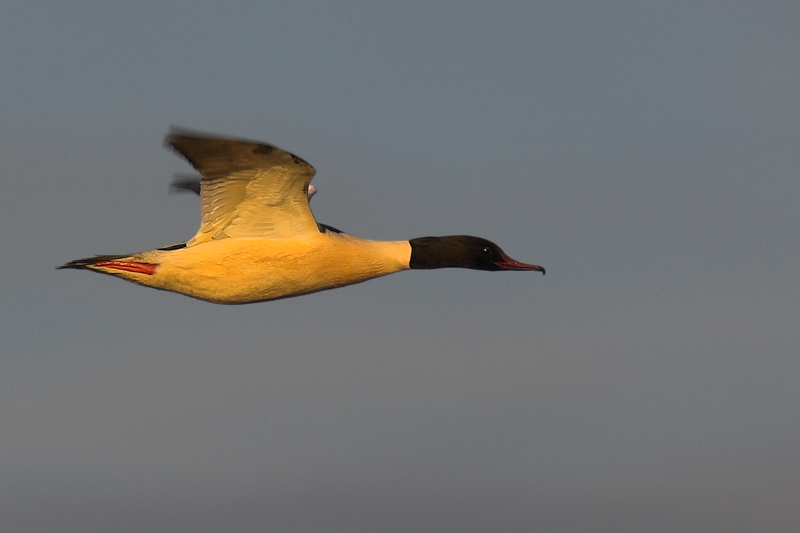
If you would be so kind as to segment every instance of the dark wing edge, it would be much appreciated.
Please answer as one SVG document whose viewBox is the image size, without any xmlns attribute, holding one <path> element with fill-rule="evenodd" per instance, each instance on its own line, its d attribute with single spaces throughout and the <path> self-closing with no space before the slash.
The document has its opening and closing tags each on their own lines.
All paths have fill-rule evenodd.
<svg viewBox="0 0 800 533">
<path fill-rule="evenodd" d="M 182 156 L 197 170 L 201 173 L 204 179 L 216 179 L 236 172 L 265 167 L 265 163 L 275 164 L 276 159 L 282 159 L 284 154 L 298 167 L 300 172 L 313 176 L 316 172 L 313 166 L 301 158 L 276 146 L 252 140 L 219 135 L 180 127 L 172 126 L 164 141 L 165 146 L 174 150 Z"/>
<path fill-rule="evenodd" d="M 202 177 L 200 176 L 189 174 L 176 174 L 170 185 L 170 192 L 179 192 L 189 191 L 199 195 L 201 194 L 201 181 Z"/>
</svg>

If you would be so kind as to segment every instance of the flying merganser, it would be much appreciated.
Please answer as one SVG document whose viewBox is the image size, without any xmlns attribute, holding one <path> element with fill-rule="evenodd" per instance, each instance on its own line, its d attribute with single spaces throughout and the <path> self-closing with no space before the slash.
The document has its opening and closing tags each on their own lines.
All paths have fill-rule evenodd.
<svg viewBox="0 0 800 533">
<path fill-rule="evenodd" d="M 254 141 L 214 136 L 173 128 L 164 143 L 186 158 L 201 175 L 198 187 L 195 179 L 181 179 L 172 184 L 175 188 L 194 190 L 201 195 L 201 225 L 196 235 L 184 243 L 128 255 L 103 255 L 70 261 L 58 269 L 85 269 L 115 276 L 140 285 L 171 291 L 219 304 L 241 304 L 296 296 L 356 283 L 407 269 L 465 268 L 490 271 L 513 270 L 546 272 L 543 267 L 512 260 L 495 244 L 485 239 L 465 235 L 417 238 L 406 241 L 377 241 L 361 239 L 316 222 L 309 206 L 309 198 L 315 189 L 309 184 L 316 170 L 304 160 L 274 146 Z"/>
</svg>

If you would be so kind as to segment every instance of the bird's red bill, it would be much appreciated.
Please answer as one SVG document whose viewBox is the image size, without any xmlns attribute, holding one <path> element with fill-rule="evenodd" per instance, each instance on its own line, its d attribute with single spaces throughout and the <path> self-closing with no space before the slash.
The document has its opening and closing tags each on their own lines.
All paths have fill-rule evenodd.
<svg viewBox="0 0 800 533">
<path fill-rule="evenodd" d="M 545 269 L 538 265 L 522 263 L 511 258 L 501 251 L 502 261 L 495 263 L 502 270 L 526 270 L 542 272 L 543 276 L 545 273 Z"/>
</svg>

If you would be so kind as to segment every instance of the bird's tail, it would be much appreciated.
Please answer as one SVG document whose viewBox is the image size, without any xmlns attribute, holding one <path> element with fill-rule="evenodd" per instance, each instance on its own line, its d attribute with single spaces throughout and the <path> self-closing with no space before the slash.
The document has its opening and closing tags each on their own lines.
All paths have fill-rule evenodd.
<svg viewBox="0 0 800 533">
<path fill-rule="evenodd" d="M 57 267 L 57 269 L 84 269 L 96 271 L 109 274 L 114 274 L 114 271 L 122 271 L 150 275 L 154 274 L 158 266 L 157 264 L 138 261 L 133 261 L 131 255 L 99 255 L 93 257 L 74 260 Z"/>
<path fill-rule="evenodd" d="M 113 261 L 117 261 L 121 259 L 129 257 L 128 255 L 98 255 L 93 257 L 73 260 L 57 267 L 57 269 L 89 269 L 93 266 L 95 266 L 99 263 Z"/>
</svg>

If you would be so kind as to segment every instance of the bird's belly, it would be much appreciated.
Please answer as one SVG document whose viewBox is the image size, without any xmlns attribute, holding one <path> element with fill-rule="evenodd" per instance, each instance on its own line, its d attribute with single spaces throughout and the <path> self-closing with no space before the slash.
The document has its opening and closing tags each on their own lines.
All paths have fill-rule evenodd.
<svg viewBox="0 0 800 533">
<path fill-rule="evenodd" d="M 384 254 L 365 253 L 357 246 L 316 247 L 303 243 L 283 243 L 279 246 L 272 244 L 251 243 L 247 245 L 223 242 L 203 244 L 173 253 L 148 280 L 151 286 L 184 294 L 196 298 L 222 304 L 241 304 L 295 296 L 357 283 L 407 268 L 402 258 Z"/>
</svg>

